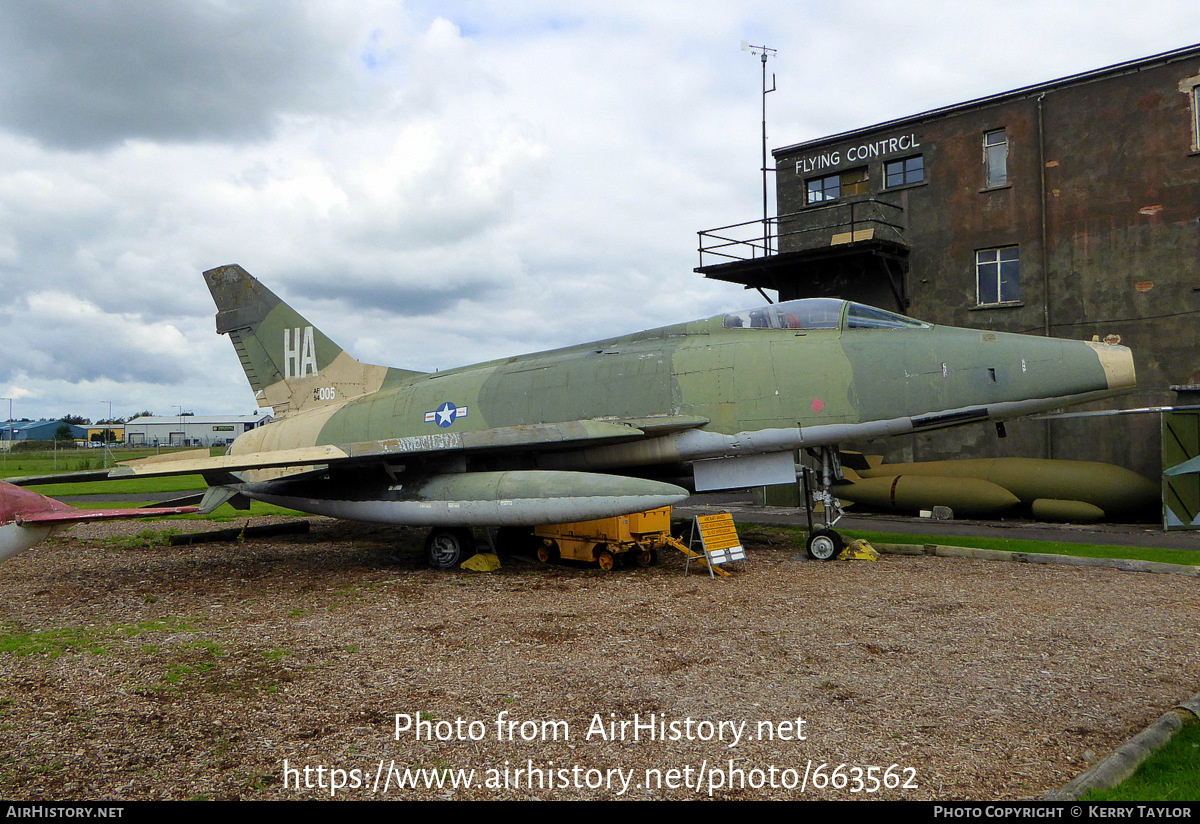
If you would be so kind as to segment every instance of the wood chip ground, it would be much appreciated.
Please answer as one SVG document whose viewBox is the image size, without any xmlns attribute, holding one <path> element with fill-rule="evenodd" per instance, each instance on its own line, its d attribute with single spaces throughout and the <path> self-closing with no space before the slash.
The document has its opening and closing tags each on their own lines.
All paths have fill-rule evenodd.
<svg viewBox="0 0 1200 824">
<path fill-rule="evenodd" d="M 1200 591 L 1194 578 L 980 561 L 888 556 L 878 563 L 821 563 L 804 560 L 791 535 L 767 528 L 743 528 L 750 568 L 723 580 L 683 575 L 683 557 L 664 555 L 658 567 L 610 571 L 509 558 L 499 573 L 437 572 L 424 568 L 420 531 L 358 526 L 317 519 L 309 536 L 180 547 L 120 547 L 112 536 L 138 533 L 142 524 L 89 525 L 0 565 L 0 796 L 8 799 L 583 798 L 802 798 L 1023 799 L 1060 786 L 1175 704 L 1200 690 Z M 669 739 L 597 736 L 596 723 L 665 722 Z M 429 720 L 443 735 L 461 719 L 451 741 L 417 740 L 412 731 L 396 734 L 397 714 Z M 447 786 L 395 787 L 406 768 Z M 904 786 L 868 791 L 890 766 Z M 345 770 L 338 780 L 367 785 L 329 790 L 331 769 Z M 471 788 L 448 786 L 460 771 L 474 770 Z M 497 741 L 497 719 L 517 722 Z M 726 740 L 706 740 L 711 724 Z M 729 731 L 744 723 L 735 745 Z"/>
</svg>

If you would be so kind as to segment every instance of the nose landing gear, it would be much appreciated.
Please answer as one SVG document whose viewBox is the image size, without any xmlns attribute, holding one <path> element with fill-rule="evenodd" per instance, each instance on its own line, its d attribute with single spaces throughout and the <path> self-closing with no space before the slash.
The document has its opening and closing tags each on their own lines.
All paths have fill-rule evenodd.
<svg viewBox="0 0 1200 824">
<path fill-rule="evenodd" d="M 807 554 L 811 559 L 826 561 L 835 559 L 845 546 L 845 538 L 832 528 L 845 513 L 831 490 L 832 485 L 843 478 L 840 460 L 835 446 L 827 446 L 808 450 L 809 454 L 821 462 L 819 479 L 816 472 L 807 466 L 803 467 L 803 479 L 804 499 L 809 529 L 809 537 L 807 543 Z M 813 521 L 814 500 L 822 504 L 825 527 L 814 528 Z"/>
</svg>

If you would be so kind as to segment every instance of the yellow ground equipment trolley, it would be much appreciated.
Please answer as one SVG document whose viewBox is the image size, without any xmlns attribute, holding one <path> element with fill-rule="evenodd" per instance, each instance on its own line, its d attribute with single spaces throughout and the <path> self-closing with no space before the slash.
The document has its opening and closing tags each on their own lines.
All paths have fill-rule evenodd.
<svg viewBox="0 0 1200 824">
<path fill-rule="evenodd" d="M 602 569 L 610 570 L 622 564 L 629 566 L 647 566 L 656 563 L 658 550 L 667 547 L 682 548 L 682 544 L 670 534 L 671 506 L 628 515 L 590 521 L 539 526 L 534 528 L 539 561 L 550 562 L 558 558 L 597 563 Z"/>
</svg>

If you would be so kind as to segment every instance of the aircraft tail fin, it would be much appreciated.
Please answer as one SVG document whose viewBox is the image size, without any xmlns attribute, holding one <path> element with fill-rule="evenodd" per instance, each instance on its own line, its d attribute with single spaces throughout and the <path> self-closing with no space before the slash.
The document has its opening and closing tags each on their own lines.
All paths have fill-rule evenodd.
<svg viewBox="0 0 1200 824">
<path fill-rule="evenodd" d="M 214 268 L 203 273 L 218 310 L 216 318 L 217 333 L 229 335 L 260 407 L 273 407 L 276 416 L 334 403 L 379 390 L 387 382 L 421 374 L 363 363 L 355 359 L 237 264 Z"/>
</svg>

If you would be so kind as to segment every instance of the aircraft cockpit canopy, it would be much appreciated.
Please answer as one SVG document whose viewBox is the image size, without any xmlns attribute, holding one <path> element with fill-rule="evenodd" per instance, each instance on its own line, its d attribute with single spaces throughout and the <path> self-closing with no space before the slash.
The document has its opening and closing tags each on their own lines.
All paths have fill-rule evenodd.
<svg viewBox="0 0 1200 824">
<path fill-rule="evenodd" d="M 874 329 L 931 328 L 930 324 L 873 307 L 834 298 L 811 298 L 790 301 L 726 314 L 723 319 L 724 328 L 748 328 L 805 330 L 828 329 Z"/>
</svg>

